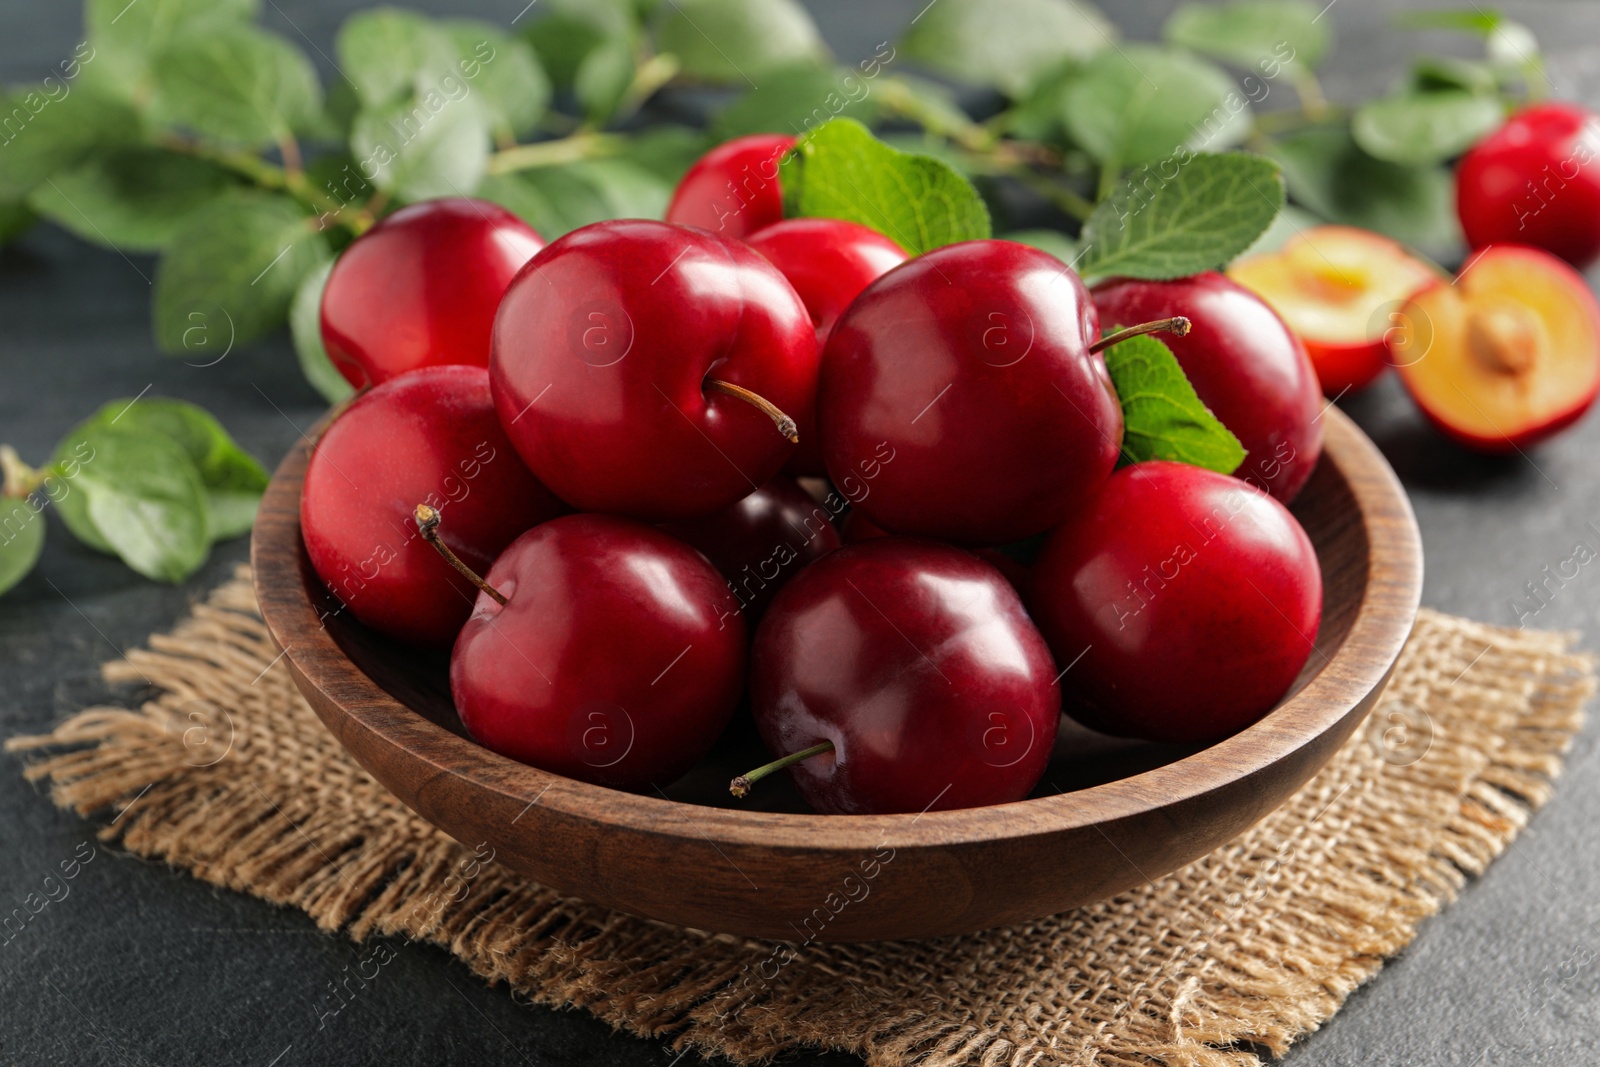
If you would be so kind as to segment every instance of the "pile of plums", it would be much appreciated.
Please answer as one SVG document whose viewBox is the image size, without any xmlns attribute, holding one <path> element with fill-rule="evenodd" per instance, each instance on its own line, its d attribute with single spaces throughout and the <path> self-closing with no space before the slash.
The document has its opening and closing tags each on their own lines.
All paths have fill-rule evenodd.
<svg viewBox="0 0 1600 1067">
<path fill-rule="evenodd" d="M 366 626 L 414 646 L 451 647 L 450 686 L 465 730 L 494 752 L 570 777 L 628 790 L 667 786 L 704 756 L 744 702 L 775 761 L 735 781 L 735 793 L 781 765 L 821 813 L 912 812 L 1020 801 L 1038 784 L 1056 742 L 1062 709 L 1099 731 L 1162 741 L 1209 743 L 1255 722 L 1283 697 L 1311 654 L 1321 615 L 1321 575 L 1310 541 L 1285 506 L 1308 479 L 1321 450 L 1319 385 L 1302 345 L 1261 300 L 1217 273 L 1168 282 L 1118 281 L 1089 292 L 1073 270 L 1041 250 L 1002 240 L 967 241 L 910 258 L 892 239 L 847 221 L 782 217 L 778 162 L 789 140 L 754 136 L 716 148 L 686 175 L 665 221 L 615 220 L 582 227 L 549 244 L 501 207 L 467 198 L 417 203 L 387 217 L 345 250 L 326 284 L 321 325 L 329 357 L 362 392 L 332 419 L 308 461 L 301 507 L 305 548 L 328 589 Z M 1249 450 L 1236 477 L 1164 460 L 1122 466 L 1123 413 L 1104 361 L 1102 329 L 1191 324 L 1169 343 L 1200 396 Z"/>
</svg>

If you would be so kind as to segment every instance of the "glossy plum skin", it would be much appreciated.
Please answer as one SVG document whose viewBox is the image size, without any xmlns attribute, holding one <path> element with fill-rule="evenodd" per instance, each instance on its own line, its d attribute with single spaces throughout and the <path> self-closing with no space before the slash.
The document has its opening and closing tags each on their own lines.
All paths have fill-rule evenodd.
<svg viewBox="0 0 1600 1067">
<path fill-rule="evenodd" d="M 1020 561 L 996 549 L 981 548 L 974 550 L 974 554 L 994 567 L 1021 596 L 1025 596 L 1029 577 L 1030 568 Z"/>
<path fill-rule="evenodd" d="M 704 554 L 726 579 L 747 620 L 753 627 L 782 586 L 800 571 L 842 544 L 828 509 L 818 503 L 791 478 L 781 475 L 726 509 L 704 517 L 665 524 L 661 528 Z"/>
<path fill-rule="evenodd" d="M 648 521 L 666 521 L 702 515 L 727 507 L 776 475 L 795 448 L 766 415 L 744 400 L 707 390 L 707 378 L 718 378 L 757 393 L 785 412 L 801 411 L 815 392 L 818 368 L 815 334 L 801 300 L 777 269 L 748 246 L 692 228 L 641 219 L 595 223 L 565 235 L 533 260 L 508 289 L 496 319 L 490 368 L 496 408 L 521 456 L 552 490 L 580 509 L 626 515 Z"/>
<path fill-rule="evenodd" d="M 513 539 L 535 525 L 570 510 L 527 471 L 498 422 L 490 397 L 487 371 L 477 366 L 427 367 L 388 381 L 355 400 L 325 431 L 308 463 L 301 501 L 302 534 L 314 568 L 332 592 L 361 622 L 391 637 L 417 645 L 448 647 L 471 612 L 476 591 L 419 536 L 412 516 L 416 505 L 425 503 L 442 513 L 441 538 L 463 561 L 481 573 Z"/>
<path fill-rule="evenodd" d="M 856 223 L 836 219 L 800 218 L 773 223 L 747 239 L 748 243 L 778 268 L 796 289 L 816 328 L 819 351 L 837 319 L 867 285 L 908 258 L 904 250 L 889 238 Z M 820 437 L 816 432 L 815 403 L 795 415 L 800 431 L 800 441 L 785 471 L 800 476 L 826 476 Z"/>
<path fill-rule="evenodd" d="M 710 150 L 690 167 L 677 186 L 664 218 L 669 222 L 700 227 L 729 238 L 743 238 L 784 218 L 780 177 L 781 160 L 794 147 L 794 137 L 769 134 L 754 134 L 730 140 Z"/>
<path fill-rule="evenodd" d="M 1264 300 L 1219 273 L 1209 272 L 1173 281 L 1116 280 L 1096 286 L 1092 293 L 1103 329 L 1110 330 L 1177 315 L 1188 317 L 1192 325 L 1187 336 L 1162 335 L 1161 340 L 1172 350 L 1199 397 L 1247 449 L 1247 456 L 1235 475 L 1287 503 L 1295 497 L 1313 472 L 1322 450 L 1322 389 L 1303 344 Z"/>
<path fill-rule="evenodd" d="M 819 336 L 825 337 L 846 308 L 868 284 L 908 259 L 907 253 L 893 240 L 864 226 L 844 220 L 817 218 L 797 218 L 776 223 L 751 236 L 746 242 L 776 266 L 792 284 L 809 313 Z"/>
<path fill-rule="evenodd" d="M 450 673 L 452 693 L 463 724 L 475 741 L 504 756 L 582 781 L 633 790 L 671 784 L 708 751 L 731 717 L 743 689 L 747 633 L 722 576 L 694 549 L 650 526 L 615 517 L 580 513 L 545 523 L 510 544 L 485 577 L 509 601 L 504 607 L 483 593 L 454 645 Z"/>
<path fill-rule="evenodd" d="M 774 754 L 788 754 L 829 739 L 835 750 L 800 761 L 788 770 L 808 804 L 826 814 L 913 812 L 971 807 L 1023 800 L 1040 778 L 1051 754 L 1061 710 L 1054 662 L 1015 591 L 991 565 L 961 550 L 922 539 L 887 537 L 839 549 L 806 569 L 781 591 L 758 629 L 751 662 L 751 707 L 762 738 Z"/>
<path fill-rule="evenodd" d="M 321 304 L 321 333 L 328 355 L 341 374 L 357 389 L 423 366 L 450 364 L 488 365 L 491 328 L 498 304 L 512 278 L 545 244 L 539 235 L 514 215 L 496 204 L 468 198 L 447 198 L 410 205 L 381 220 L 343 252 L 330 273 Z"/>
<path fill-rule="evenodd" d="M 819 412 L 826 464 L 836 481 L 886 441 L 893 454 L 856 506 L 875 524 L 894 533 L 923 535 L 967 544 L 995 544 L 1022 539 L 1055 526 L 1079 509 L 1107 478 L 1117 461 L 1123 430 L 1121 409 L 1102 358 L 1087 349 L 1098 336 L 1098 315 L 1079 277 L 1051 255 L 1011 241 L 986 240 L 952 244 L 907 261 L 868 286 L 835 325 L 824 352 Z"/>
<path fill-rule="evenodd" d="M 1234 478 L 1184 464 L 1152 460 L 1114 473 L 1092 509 L 1052 532 L 1032 569 L 1027 602 L 1059 663 L 1074 665 L 1062 680 L 1064 709 L 1084 724 L 1107 733 L 1164 742 L 1212 742 L 1230 735 L 1258 720 L 1282 698 L 1312 653 L 1323 607 L 1320 568 L 1310 540 L 1289 512 L 1270 496 Z"/>
<path fill-rule="evenodd" d="M 1460 161 L 1456 170 L 1457 208 L 1466 238 L 1474 250 L 1490 244 L 1523 244 L 1545 249 L 1581 270 L 1600 256 L 1600 116 L 1574 103 L 1546 102 L 1522 110 L 1470 150 Z"/>
</svg>

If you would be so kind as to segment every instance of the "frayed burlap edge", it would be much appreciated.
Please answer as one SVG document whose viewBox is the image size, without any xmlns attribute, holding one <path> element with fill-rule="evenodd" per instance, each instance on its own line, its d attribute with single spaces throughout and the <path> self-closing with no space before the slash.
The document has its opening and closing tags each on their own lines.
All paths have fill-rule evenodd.
<svg viewBox="0 0 1600 1067">
<path fill-rule="evenodd" d="M 457 844 L 405 809 L 346 756 L 296 693 L 258 616 L 245 569 L 175 629 L 104 668 L 109 681 L 150 685 L 154 696 L 137 711 L 102 706 L 75 715 L 47 736 L 10 739 L 8 751 L 51 751 L 25 768 L 30 780 L 47 780 L 58 805 L 111 816 L 99 836 L 188 871 L 200 879 L 303 910 L 324 930 L 425 941 L 445 947 L 478 974 L 542 1005 L 583 1007 L 617 1027 L 748 1062 L 802 1046 L 856 1051 L 876 1067 L 1042 1067 L 1052 1065 L 1247 1067 L 1317 1027 L 1513 839 L 1547 797 L 1595 686 L 1593 659 L 1569 652 L 1572 636 L 1494 628 L 1424 610 L 1373 722 L 1291 801 L 1241 838 L 1182 870 L 1106 902 L 1013 928 L 936 941 L 865 945 L 780 946 L 649 923 L 561 896 L 495 866 L 487 851 Z"/>
</svg>

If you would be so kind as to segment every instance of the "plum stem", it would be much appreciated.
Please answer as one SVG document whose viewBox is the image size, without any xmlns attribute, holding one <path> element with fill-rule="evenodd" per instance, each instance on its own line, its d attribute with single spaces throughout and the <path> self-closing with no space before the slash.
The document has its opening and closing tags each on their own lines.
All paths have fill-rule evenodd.
<svg viewBox="0 0 1600 1067">
<path fill-rule="evenodd" d="M 437 531 L 441 521 L 440 512 L 425 504 L 418 504 L 415 510 L 414 515 L 420 533 L 446 561 L 480 590 L 486 593 L 503 606 L 508 603 L 508 599 L 465 564 L 440 538 Z"/>
<path fill-rule="evenodd" d="M 1089 347 L 1090 353 L 1098 353 L 1120 342 L 1136 336 L 1160 332 L 1168 332 L 1181 337 L 1190 333 L 1191 323 L 1187 317 L 1175 316 L 1170 318 L 1156 320 L 1113 332 L 1103 337 Z"/>
<path fill-rule="evenodd" d="M 706 389 L 736 398 L 752 405 L 769 417 L 780 432 L 793 443 L 800 442 L 795 420 L 762 396 L 740 386 L 715 378 L 707 378 L 703 384 Z"/>
<path fill-rule="evenodd" d="M 834 746 L 832 740 L 826 740 L 817 744 L 779 758 L 735 778 L 730 782 L 730 791 L 737 799 L 747 796 L 754 782 L 805 759 L 834 750 Z"/>
</svg>

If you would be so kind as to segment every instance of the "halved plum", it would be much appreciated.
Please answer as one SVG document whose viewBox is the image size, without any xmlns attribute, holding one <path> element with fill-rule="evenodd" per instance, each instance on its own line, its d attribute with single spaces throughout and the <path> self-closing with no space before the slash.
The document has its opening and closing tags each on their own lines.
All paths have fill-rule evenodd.
<svg viewBox="0 0 1600 1067">
<path fill-rule="evenodd" d="M 1556 256 L 1528 246 L 1491 246 L 1471 259 L 1453 283 L 1439 282 L 1417 294 L 1401 312 L 1402 326 L 1389 332 L 1390 351 L 1404 384 L 1427 418 L 1449 437 L 1474 450 L 1496 453 L 1520 450 L 1571 425 L 1590 408 L 1600 388 L 1600 308 L 1582 276 Z"/>
<path fill-rule="evenodd" d="M 1354 227 L 1325 225 L 1309 228 L 1289 240 L 1280 250 L 1242 259 L 1228 268 L 1229 277 L 1266 300 L 1305 344 L 1325 396 L 1336 396 L 1368 385 L 1386 369 L 1385 335 L 1393 324 L 1385 307 L 1403 302 L 1420 289 L 1441 279 L 1440 271 L 1387 237 Z"/>
</svg>

